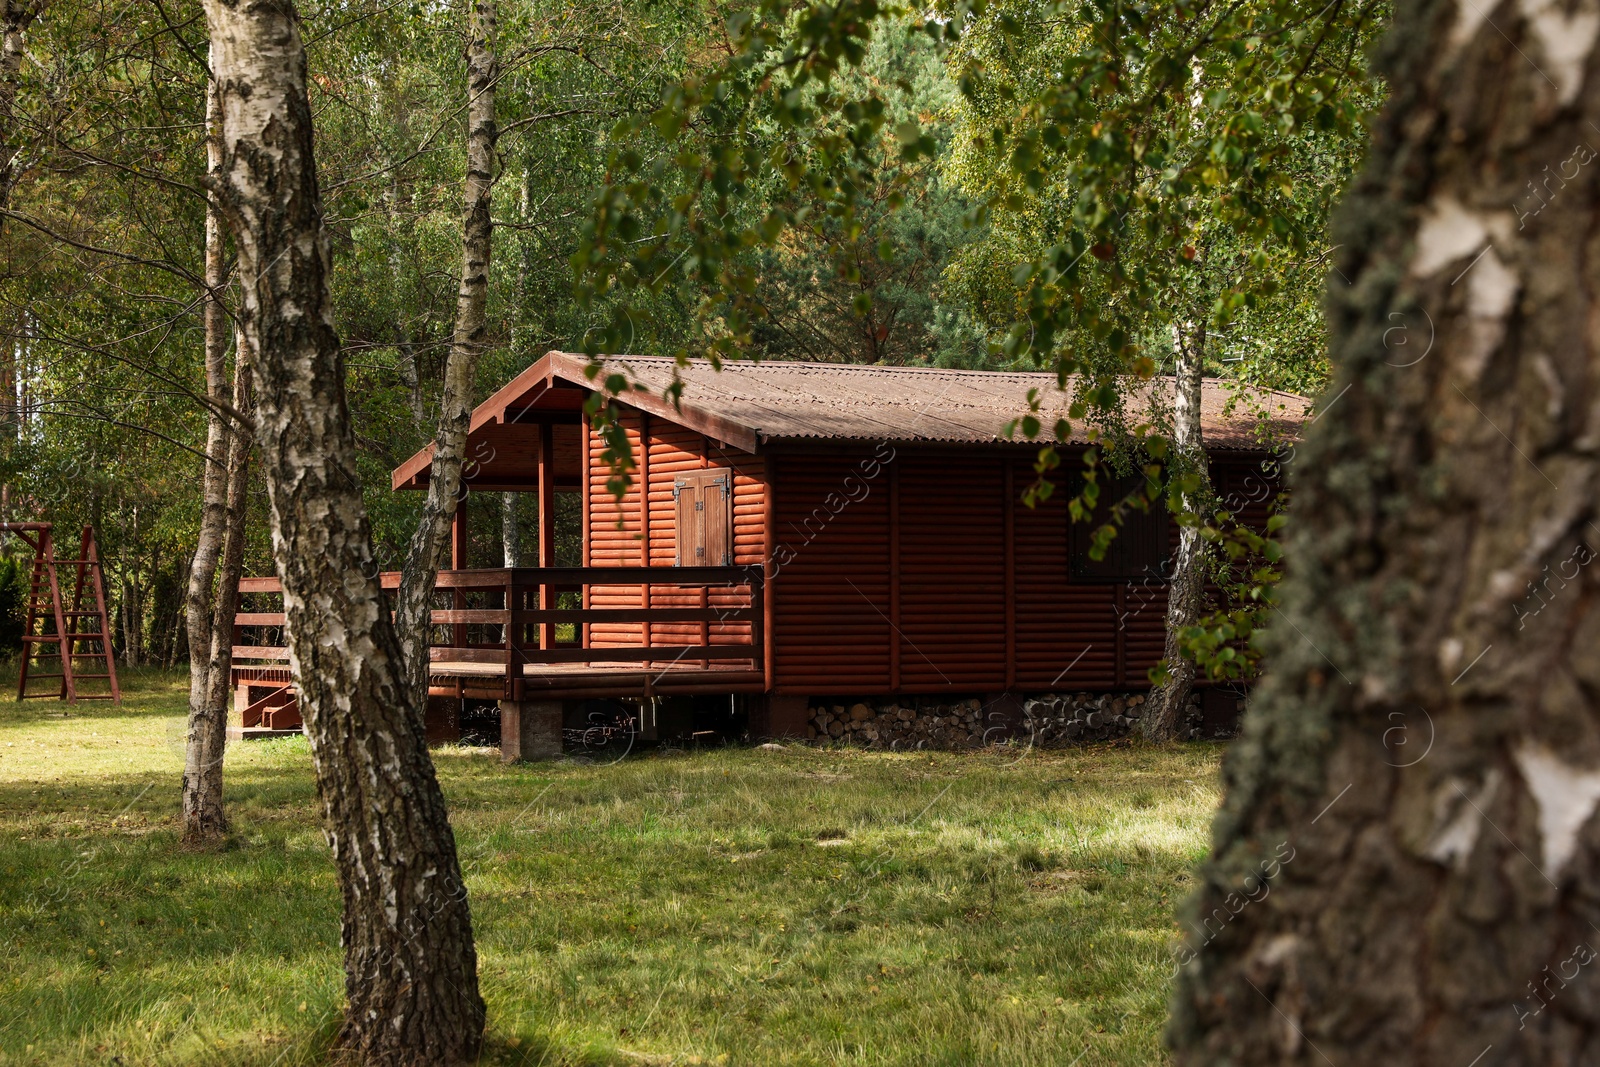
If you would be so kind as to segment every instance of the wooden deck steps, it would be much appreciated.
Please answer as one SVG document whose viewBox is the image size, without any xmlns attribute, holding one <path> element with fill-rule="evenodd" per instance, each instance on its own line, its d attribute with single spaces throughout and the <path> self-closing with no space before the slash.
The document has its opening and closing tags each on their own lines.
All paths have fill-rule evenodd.
<svg viewBox="0 0 1600 1067">
<path fill-rule="evenodd" d="M 261 727 L 275 731 L 296 731 L 303 725 L 298 706 L 297 696 L 291 685 L 285 684 L 269 692 L 246 707 L 241 714 L 241 725 L 246 728 Z"/>
</svg>

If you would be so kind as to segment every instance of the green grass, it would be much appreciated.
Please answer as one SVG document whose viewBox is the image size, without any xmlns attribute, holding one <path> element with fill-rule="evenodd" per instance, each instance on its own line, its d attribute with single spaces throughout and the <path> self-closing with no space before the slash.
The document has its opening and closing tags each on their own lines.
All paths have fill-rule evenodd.
<svg viewBox="0 0 1600 1067">
<path fill-rule="evenodd" d="M 616 763 L 503 766 L 491 750 L 448 748 L 435 751 L 471 893 L 490 1026 L 484 1062 L 543 1064 L 1157 1064 L 1178 901 L 1202 852 L 1216 796 L 1217 748 L 1184 749 L 1098 748 L 1049 753 L 899 754 L 797 748 L 648 754 Z M 337 886 L 318 823 L 305 740 L 243 743 L 229 750 L 226 795 L 236 838 L 221 855 L 177 850 L 174 818 L 182 751 L 182 695 L 174 679 L 142 675 L 122 708 L 0 703 L 0 1064 L 310 1064 L 324 1061 L 342 1005 Z"/>
</svg>

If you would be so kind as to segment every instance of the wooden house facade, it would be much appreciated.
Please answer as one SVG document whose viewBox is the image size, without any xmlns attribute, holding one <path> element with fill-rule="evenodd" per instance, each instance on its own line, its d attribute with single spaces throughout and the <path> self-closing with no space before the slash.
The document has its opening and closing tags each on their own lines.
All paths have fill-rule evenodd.
<svg viewBox="0 0 1600 1067">
<path fill-rule="evenodd" d="M 1052 375 L 786 363 L 733 363 L 718 371 L 698 361 L 678 371 L 685 385 L 677 405 L 662 397 L 675 372 L 671 360 L 628 356 L 607 366 L 639 385 L 615 397 L 635 469 L 623 495 L 615 494 L 607 440 L 587 426 L 581 411 L 594 385 L 580 356 L 550 352 L 484 402 L 473 415 L 466 474 L 469 492 L 532 492 L 540 495 L 538 567 L 503 568 L 468 559 L 468 507 L 458 513 L 454 569 L 440 573 L 439 588 L 454 602 L 435 613 L 434 694 L 501 700 L 512 728 L 542 746 L 564 700 L 742 693 L 756 733 L 780 735 L 803 731 L 806 703 L 815 697 L 953 693 L 970 695 L 1142 687 L 1163 649 L 1166 593 L 1161 571 L 1176 531 L 1160 509 L 1136 517 L 1103 562 L 1088 558 L 1087 526 L 1070 522 L 1063 491 L 1033 508 L 1022 504 L 1022 490 L 1033 481 L 1037 448 L 1004 438 L 1004 424 L 1025 413 L 1030 388 L 1046 396 L 1045 425 L 1066 402 Z M 1276 486 L 1263 469 L 1271 440 L 1293 436 L 1307 405 L 1294 394 L 1255 392 L 1241 398 L 1208 380 L 1202 418 L 1217 492 L 1247 517 L 1262 519 Z M 554 517 L 562 493 L 578 495 L 582 554 L 577 566 L 556 567 Z M 393 473 L 395 490 L 425 489 L 431 453 L 423 449 Z"/>
</svg>

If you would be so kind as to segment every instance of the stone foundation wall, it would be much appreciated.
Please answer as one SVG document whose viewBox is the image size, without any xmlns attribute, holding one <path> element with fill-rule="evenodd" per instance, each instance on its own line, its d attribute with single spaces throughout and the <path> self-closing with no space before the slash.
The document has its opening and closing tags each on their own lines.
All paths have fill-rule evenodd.
<svg viewBox="0 0 1600 1067">
<path fill-rule="evenodd" d="M 809 710 L 807 732 L 809 738 L 877 748 L 964 748 L 1002 741 L 1012 733 L 999 714 L 986 713 L 982 700 L 975 698 L 937 703 L 927 699 L 904 698 L 904 703 L 891 700 L 877 704 L 860 701 L 850 704 L 814 705 Z"/>
<path fill-rule="evenodd" d="M 1097 693 L 1051 694 L 1027 700 L 1024 705 L 1023 733 L 1040 746 L 1056 744 L 1115 739 L 1128 736 L 1135 732 L 1149 694 L 1141 693 Z M 1199 739 L 1202 735 L 1202 708 L 1200 695 L 1192 692 L 1178 736 L 1182 739 Z"/>
<path fill-rule="evenodd" d="M 1022 700 L 1021 717 L 976 698 L 872 698 L 851 702 L 814 703 L 808 710 L 807 738 L 885 749 L 924 748 L 972 748 L 1012 740 L 1029 740 L 1042 747 L 1118 739 L 1134 733 L 1148 696 L 1142 692 L 1044 694 Z M 1201 696 L 1193 693 L 1179 736 L 1191 740 L 1203 737 Z"/>
</svg>

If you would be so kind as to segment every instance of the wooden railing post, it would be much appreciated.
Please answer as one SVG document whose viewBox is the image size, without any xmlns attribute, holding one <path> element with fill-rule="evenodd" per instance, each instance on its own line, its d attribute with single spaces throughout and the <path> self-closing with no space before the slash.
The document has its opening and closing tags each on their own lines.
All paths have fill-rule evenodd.
<svg viewBox="0 0 1600 1067">
<path fill-rule="evenodd" d="M 463 570 L 467 568 L 470 542 L 468 520 L 467 497 L 463 494 L 457 505 L 456 514 L 452 524 L 452 570 Z M 451 593 L 451 602 L 453 610 L 460 611 L 466 609 L 466 591 L 456 587 Z M 459 624 L 452 627 L 452 643 L 458 647 L 467 645 L 467 627 Z"/>
<path fill-rule="evenodd" d="M 506 699 L 519 701 L 523 698 L 524 660 L 523 626 L 516 622 L 516 612 L 523 606 L 524 591 L 517 581 L 515 569 L 506 568 L 505 572 L 504 603 L 506 618 L 504 629 L 507 668 L 506 687 Z"/>
<path fill-rule="evenodd" d="M 538 447 L 538 482 L 539 562 L 541 571 L 548 573 L 555 565 L 555 470 L 553 424 L 548 421 L 540 424 Z M 541 583 L 539 595 L 541 609 L 548 611 L 556 607 L 554 588 L 547 583 Z M 540 627 L 540 646 L 547 651 L 555 647 L 555 626 L 547 622 Z"/>
</svg>

